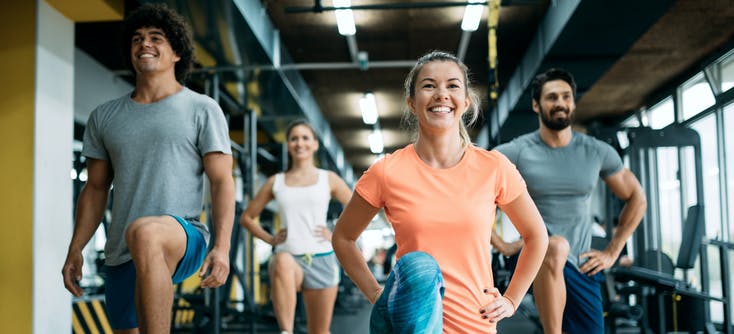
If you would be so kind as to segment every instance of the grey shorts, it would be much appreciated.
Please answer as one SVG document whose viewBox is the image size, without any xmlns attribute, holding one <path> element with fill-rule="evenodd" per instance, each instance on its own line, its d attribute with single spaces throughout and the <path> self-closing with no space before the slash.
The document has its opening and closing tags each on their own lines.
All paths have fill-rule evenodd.
<svg viewBox="0 0 734 334">
<path fill-rule="evenodd" d="M 330 252 L 314 254 L 292 255 L 303 271 L 304 275 L 302 287 L 305 289 L 321 289 L 333 287 L 338 285 L 340 274 L 338 261 L 333 251 Z"/>
</svg>

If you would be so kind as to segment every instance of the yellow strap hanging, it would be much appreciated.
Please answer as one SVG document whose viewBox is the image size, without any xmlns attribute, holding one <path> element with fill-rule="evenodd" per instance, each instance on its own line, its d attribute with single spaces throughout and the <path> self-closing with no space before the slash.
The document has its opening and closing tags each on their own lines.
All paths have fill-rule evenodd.
<svg viewBox="0 0 734 334">
<path fill-rule="evenodd" d="M 499 17 L 500 4 L 500 0 L 488 0 L 488 18 L 489 46 L 489 64 L 490 70 L 495 70 L 497 61 L 497 45 L 496 30 L 498 25 Z"/>
<path fill-rule="evenodd" d="M 490 80 L 489 84 L 490 88 L 489 97 L 492 105 L 495 105 L 498 98 L 498 85 L 497 62 L 497 37 L 496 32 L 499 20 L 500 0 L 488 0 L 488 57 L 490 73 Z"/>
</svg>

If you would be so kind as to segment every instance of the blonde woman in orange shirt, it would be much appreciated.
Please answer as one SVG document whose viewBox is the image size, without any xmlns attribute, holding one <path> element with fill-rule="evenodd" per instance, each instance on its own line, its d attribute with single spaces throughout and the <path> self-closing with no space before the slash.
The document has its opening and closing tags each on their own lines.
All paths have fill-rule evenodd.
<svg viewBox="0 0 734 334">
<path fill-rule="evenodd" d="M 512 315 L 535 277 L 547 247 L 548 238 L 542 219 L 526 190 L 525 184 L 517 170 L 503 155 L 472 146 L 464 122 L 472 123 L 477 119 L 479 99 L 469 86 L 468 69 L 459 59 L 448 53 L 436 51 L 421 57 L 406 78 L 405 87 L 408 120 L 417 125 L 417 138 L 415 142 L 379 160 L 360 178 L 350 201 L 336 225 L 332 240 L 335 252 L 345 271 L 373 305 L 370 327 L 371 333 L 495 333 L 497 321 Z M 380 208 L 384 208 L 395 233 L 398 260 L 383 289 L 371 274 L 356 245 L 356 240 Z M 490 238 L 497 205 L 506 212 L 523 238 L 525 246 L 520 256 L 517 270 L 504 296 L 495 289 L 491 272 Z"/>
</svg>

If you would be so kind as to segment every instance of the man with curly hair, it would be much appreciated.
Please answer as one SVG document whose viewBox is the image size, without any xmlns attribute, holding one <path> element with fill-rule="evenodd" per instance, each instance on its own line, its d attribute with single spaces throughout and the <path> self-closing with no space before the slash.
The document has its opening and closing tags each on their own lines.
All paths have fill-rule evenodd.
<svg viewBox="0 0 734 334">
<path fill-rule="evenodd" d="M 224 283 L 229 273 L 230 236 L 234 217 L 234 184 L 231 175 L 232 158 L 227 123 L 220 107 L 210 98 L 192 91 L 181 85 L 194 60 L 190 30 L 181 17 L 165 6 L 146 4 L 131 12 L 123 22 L 123 43 L 126 61 L 133 70 L 136 88 L 130 93 L 98 106 L 91 114 L 85 130 L 83 154 L 87 159 L 88 180 L 78 199 L 74 232 L 62 272 L 65 286 L 76 297 L 84 293 L 77 283 L 81 278 L 83 261 L 82 250 L 97 229 L 104 213 L 109 193 L 113 188 L 112 218 L 107 230 L 108 237 L 105 249 L 105 293 L 108 317 L 115 333 L 164 333 L 170 332 L 173 285 L 199 271 L 202 287 L 218 287 Z M 209 230 L 199 219 L 202 210 L 203 174 L 209 178 L 212 202 L 212 223 L 215 240 L 208 254 Z"/>
</svg>

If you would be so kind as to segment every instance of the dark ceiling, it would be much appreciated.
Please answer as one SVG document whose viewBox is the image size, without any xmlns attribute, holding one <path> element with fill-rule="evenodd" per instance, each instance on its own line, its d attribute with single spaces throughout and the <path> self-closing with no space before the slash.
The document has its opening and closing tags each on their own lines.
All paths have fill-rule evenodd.
<svg viewBox="0 0 734 334">
<path fill-rule="evenodd" d="M 403 108 L 402 83 L 412 61 L 430 50 L 460 51 L 461 28 L 464 1 L 427 1 L 352 0 L 352 6 L 372 6 L 381 8 L 354 10 L 356 30 L 351 49 L 349 39 L 338 34 L 333 10 L 314 11 L 314 6 L 331 7 L 331 1 L 287 0 L 170 0 L 168 4 L 190 19 L 199 47 L 206 50 L 201 66 L 210 74 L 217 73 L 230 106 L 224 108 L 231 116 L 231 128 L 240 130 L 242 111 L 255 109 L 260 114 L 258 143 L 273 156 L 278 157 L 284 124 L 308 109 L 319 110 L 357 176 L 373 162 L 376 156 L 370 152 L 367 137 L 372 128 L 362 123 L 358 100 L 364 92 L 370 91 L 376 94 L 386 153 L 406 145 L 411 137 L 399 124 Z M 582 1 L 574 0 L 502 0 L 497 33 L 499 105 L 489 109 L 487 98 L 489 85 L 487 9 L 479 29 L 469 35 L 465 61 L 472 72 L 475 87 L 484 100 L 482 109 L 493 125 L 502 124 L 498 131 L 487 131 L 483 120 L 473 132 L 476 140 L 489 146 L 537 128 L 537 119 L 531 109 L 527 85 L 531 76 L 550 67 L 565 67 L 575 74 L 580 87 L 576 125 L 582 127 L 595 123 L 614 124 L 655 99 L 660 92 L 700 69 L 703 62 L 731 47 L 734 34 L 734 5 L 731 0 Z M 113 70 L 122 70 L 116 37 L 119 23 L 77 23 L 77 46 Z M 282 62 L 300 71 L 276 69 L 263 41 L 270 40 L 256 35 L 266 18 L 276 30 L 284 51 Z M 355 50 L 367 52 L 367 68 L 359 68 L 352 58 Z M 192 77 L 189 84 L 202 90 L 207 81 Z M 310 95 L 317 106 L 302 103 L 305 95 Z M 246 8 L 264 8 L 261 12 L 243 14 Z M 127 1 L 127 10 L 139 6 L 139 1 Z M 304 81 L 283 79 L 301 77 Z"/>
<path fill-rule="evenodd" d="M 362 123 L 358 100 L 364 92 L 371 91 L 376 95 L 386 152 L 390 152 L 409 143 L 411 135 L 399 125 L 405 105 L 402 88 L 409 66 L 388 68 L 313 70 L 301 71 L 322 111 L 329 121 L 357 175 L 374 161 L 376 156 L 370 152 L 367 137 L 372 128 Z M 367 52 L 370 61 L 412 61 L 432 50 L 443 50 L 458 54 L 462 32 L 460 27 L 465 6 L 454 6 L 465 1 L 396 1 L 352 0 L 352 6 L 385 5 L 378 9 L 353 10 L 356 24 L 355 44 L 359 50 Z M 262 2 L 279 32 L 295 63 L 352 62 L 347 38 L 337 33 L 334 11 L 291 13 L 295 10 L 314 5 L 314 1 L 281 0 Z M 547 0 L 532 1 L 505 1 L 501 8 L 497 34 L 500 42 L 498 49 L 498 74 L 500 83 L 506 82 L 528 45 L 549 4 Z M 464 61 L 471 70 L 474 87 L 483 99 L 482 105 L 486 107 L 489 85 L 487 9 L 478 31 L 470 33 Z M 431 8 L 421 8 L 429 5 L 438 6 Z"/>
</svg>

